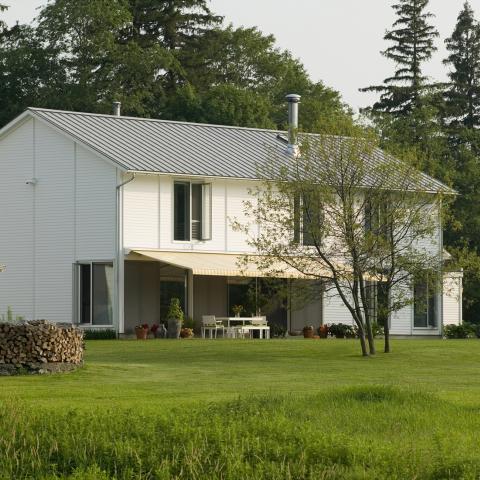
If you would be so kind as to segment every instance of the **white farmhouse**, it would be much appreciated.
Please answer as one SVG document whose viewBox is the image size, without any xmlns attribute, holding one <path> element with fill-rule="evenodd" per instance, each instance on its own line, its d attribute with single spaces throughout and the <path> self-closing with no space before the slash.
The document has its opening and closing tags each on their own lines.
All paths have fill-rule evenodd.
<svg viewBox="0 0 480 480">
<path fill-rule="evenodd" d="M 289 331 L 299 330 L 305 325 L 353 322 L 339 298 L 319 298 L 298 311 L 279 301 L 263 302 L 265 296 L 273 297 L 260 271 L 240 270 L 237 264 L 239 256 L 251 250 L 243 233 L 232 230 L 230 218 L 244 219 L 244 201 L 249 198 L 248 189 L 258 181 L 257 168 L 273 151 L 276 156 L 291 155 L 276 131 L 124 117 L 118 115 L 103 115 L 30 108 L 0 131 L 0 255 L 7 267 L 0 277 L 0 314 L 10 306 L 15 313 L 29 319 L 47 319 L 58 322 L 71 322 L 89 328 L 115 328 L 120 334 L 132 332 L 135 325 L 163 321 L 171 297 L 179 298 L 186 313 L 198 322 L 203 315 L 229 316 L 233 305 L 243 304 L 249 316 L 261 307 L 271 325 L 277 324 Z M 461 323 L 461 273 L 446 276 L 446 291 L 431 302 L 421 301 L 395 314 L 390 320 L 392 335 L 440 335 L 444 323 Z M 440 228 L 438 233 L 439 257 L 443 251 Z M 416 295 L 428 295 L 425 289 L 419 288 Z"/>
</svg>

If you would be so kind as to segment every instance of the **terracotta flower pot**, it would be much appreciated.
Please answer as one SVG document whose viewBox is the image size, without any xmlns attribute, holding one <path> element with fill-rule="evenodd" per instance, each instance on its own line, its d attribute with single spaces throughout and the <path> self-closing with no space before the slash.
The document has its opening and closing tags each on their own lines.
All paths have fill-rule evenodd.
<svg viewBox="0 0 480 480">
<path fill-rule="evenodd" d="M 145 340 L 147 339 L 148 331 L 150 330 L 143 328 L 135 328 L 136 338 L 140 340 Z"/>
<path fill-rule="evenodd" d="M 328 336 L 328 326 L 326 325 L 321 325 L 318 330 L 319 336 L 321 338 L 327 338 Z"/>
<path fill-rule="evenodd" d="M 304 329 L 303 332 L 304 338 L 314 338 L 314 329 Z"/>
<path fill-rule="evenodd" d="M 194 334 L 193 331 L 193 329 L 189 328 L 182 328 L 180 332 L 180 337 L 183 338 L 192 338 Z"/>
</svg>

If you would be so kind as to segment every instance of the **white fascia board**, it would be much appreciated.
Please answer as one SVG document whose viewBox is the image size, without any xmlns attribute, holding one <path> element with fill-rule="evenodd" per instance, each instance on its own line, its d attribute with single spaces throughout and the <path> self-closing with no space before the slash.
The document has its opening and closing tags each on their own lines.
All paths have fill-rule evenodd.
<svg viewBox="0 0 480 480">
<path fill-rule="evenodd" d="M 126 168 L 112 158 L 107 156 L 97 149 L 73 135 L 58 127 L 47 120 L 36 114 L 35 111 L 29 111 L 34 119 L 37 120 L 51 128 L 58 133 L 66 137 L 72 141 L 80 145 L 87 150 L 108 163 L 114 167 L 125 173 L 129 171 Z"/>
<path fill-rule="evenodd" d="M 0 130 L 0 141 L 4 137 L 10 133 L 23 125 L 27 121 L 31 118 L 33 118 L 33 114 L 28 110 L 23 112 L 23 113 L 16 117 L 1 129 Z"/>
<path fill-rule="evenodd" d="M 35 113 L 35 110 L 28 109 L 18 116 L 6 125 L 0 130 L 0 140 L 7 135 L 21 126 L 30 119 L 34 119 L 39 121 L 70 140 L 80 145 L 87 150 L 124 173 L 129 172 L 126 168 L 111 158 L 105 155 L 97 149 L 84 142 L 80 139 L 60 128 L 59 128 Z"/>
</svg>

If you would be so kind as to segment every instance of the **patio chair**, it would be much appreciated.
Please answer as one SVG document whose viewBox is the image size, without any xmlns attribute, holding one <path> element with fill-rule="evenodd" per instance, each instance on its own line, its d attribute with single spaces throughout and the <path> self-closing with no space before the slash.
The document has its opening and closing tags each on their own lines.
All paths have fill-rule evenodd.
<svg viewBox="0 0 480 480">
<path fill-rule="evenodd" d="M 234 339 L 237 338 L 239 329 L 242 327 L 235 326 L 231 326 L 229 327 L 223 327 L 225 328 L 225 332 L 224 333 L 226 337 L 226 338 L 230 338 Z"/>
<path fill-rule="evenodd" d="M 202 318 L 202 325 L 201 330 L 202 334 L 202 338 L 206 338 L 205 335 L 208 330 L 209 334 L 209 339 L 217 338 L 217 331 L 220 330 L 222 331 L 222 336 L 224 336 L 225 331 L 225 327 L 221 324 L 216 321 L 216 317 L 213 315 L 203 315 Z"/>
<path fill-rule="evenodd" d="M 253 334 L 253 330 L 258 330 L 260 334 L 260 338 L 264 338 L 269 339 L 270 337 L 270 328 L 268 325 L 267 321 L 266 316 L 264 316 L 260 317 L 252 318 L 251 321 L 250 330 L 251 334 Z"/>
</svg>

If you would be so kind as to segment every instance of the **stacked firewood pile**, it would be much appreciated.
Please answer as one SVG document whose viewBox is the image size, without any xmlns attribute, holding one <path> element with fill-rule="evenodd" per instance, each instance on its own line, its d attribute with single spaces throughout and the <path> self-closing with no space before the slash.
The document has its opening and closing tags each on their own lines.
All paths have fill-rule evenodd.
<svg viewBox="0 0 480 480">
<path fill-rule="evenodd" d="M 83 362 L 83 353 L 84 347 L 82 331 L 70 325 L 58 325 L 42 320 L 37 320 L 18 324 L 0 323 L 0 364 L 23 366 L 52 363 L 62 363 L 78 365 Z"/>
</svg>

